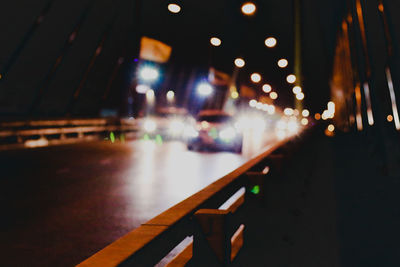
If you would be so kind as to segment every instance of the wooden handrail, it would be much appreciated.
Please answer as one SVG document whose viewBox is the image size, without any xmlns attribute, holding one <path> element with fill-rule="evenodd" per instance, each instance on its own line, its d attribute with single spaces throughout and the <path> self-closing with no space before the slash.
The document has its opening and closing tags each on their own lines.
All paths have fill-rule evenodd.
<svg viewBox="0 0 400 267">
<path fill-rule="evenodd" d="M 76 266 L 81 267 L 90 267 L 133 266 L 152 266 L 156 264 L 164 257 L 179 243 L 185 238 L 193 234 L 193 224 L 192 217 L 197 210 L 204 208 L 217 208 L 246 183 L 246 173 L 253 168 L 280 147 L 286 144 L 292 139 L 289 137 L 267 147 L 260 153 L 249 160 L 238 168 L 191 196 L 150 220 L 131 232 L 117 240 Z"/>
</svg>

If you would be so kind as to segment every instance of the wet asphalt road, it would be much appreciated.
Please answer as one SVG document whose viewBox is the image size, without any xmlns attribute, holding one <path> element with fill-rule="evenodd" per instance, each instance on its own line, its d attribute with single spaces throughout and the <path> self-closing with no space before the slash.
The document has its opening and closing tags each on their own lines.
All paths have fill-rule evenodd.
<svg viewBox="0 0 400 267">
<path fill-rule="evenodd" d="M 149 141 L 131 141 L 124 144 L 118 143 L 95 142 L 22 150 L 0 152 L 0 161 L 1 215 L 0 248 L 2 252 L 1 266 L 72 266 L 80 262 L 144 222 L 191 195 L 239 166 L 247 160 L 245 156 L 228 152 L 204 153 L 187 151 L 186 146 L 178 142 L 169 142 L 159 145 Z"/>
</svg>

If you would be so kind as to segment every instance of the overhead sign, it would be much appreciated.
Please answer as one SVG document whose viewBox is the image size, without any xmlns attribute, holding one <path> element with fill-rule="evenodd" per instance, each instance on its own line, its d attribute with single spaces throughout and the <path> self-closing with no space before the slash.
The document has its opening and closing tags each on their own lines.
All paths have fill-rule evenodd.
<svg viewBox="0 0 400 267">
<path fill-rule="evenodd" d="M 147 37 L 143 36 L 141 39 L 140 50 L 140 58 L 143 59 L 156 62 L 159 63 L 164 63 L 168 61 L 172 50 L 172 47 L 160 41 Z"/>
<path fill-rule="evenodd" d="M 209 70 L 209 76 L 208 78 L 210 83 L 214 85 L 221 86 L 227 85 L 230 84 L 231 79 L 229 75 L 223 72 L 211 67 Z"/>
</svg>

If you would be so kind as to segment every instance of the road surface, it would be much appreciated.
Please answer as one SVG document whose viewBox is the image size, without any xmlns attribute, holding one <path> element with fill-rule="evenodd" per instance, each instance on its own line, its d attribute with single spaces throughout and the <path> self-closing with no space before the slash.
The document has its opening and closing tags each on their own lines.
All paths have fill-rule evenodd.
<svg viewBox="0 0 400 267">
<path fill-rule="evenodd" d="M 188 197 L 239 166 L 246 161 L 246 156 L 226 152 L 210 153 L 189 152 L 182 142 L 167 142 L 160 146 L 151 141 L 141 141 L 137 140 L 124 143 L 108 143 L 104 141 L 22 150 L 0 152 L 1 188 L 1 237 L 0 248 L 2 252 L 1 266 L 72 266 L 80 262 L 149 219 Z"/>
</svg>

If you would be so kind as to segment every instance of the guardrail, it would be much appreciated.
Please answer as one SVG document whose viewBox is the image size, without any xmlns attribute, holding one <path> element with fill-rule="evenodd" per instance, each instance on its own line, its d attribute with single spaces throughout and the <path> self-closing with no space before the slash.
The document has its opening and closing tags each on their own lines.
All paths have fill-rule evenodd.
<svg viewBox="0 0 400 267">
<path fill-rule="evenodd" d="M 235 170 L 216 181 L 200 191 L 155 217 L 111 244 L 79 264 L 78 267 L 142 266 L 153 266 L 161 262 L 165 263 L 168 254 L 187 237 L 194 236 L 193 244 L 189 244 L 185 249 L 169 262 L 167 266 L 184 266 L 188 264 L 192 266 L 227 266 L 231 264 L 243 243 L 243 226 L 240 220 L 232 222 L 232 218 L 236 218 L 236 210 L 243 204 L 245 197 L 252 193 L 261 198 L 263 197 L 263 180 L 272 172 L 281 166 L 282 157 L 280 153 L 291 143 L 291 139 L 287 138 L 270 146 Z M 234 203 L 224 210 L 218 209 L 228 199 L 244 187 L 246 196 L 240 196 Z"/>
<path fill-rule="evenodd" d="M 15 147 L 15 145 L 36 146 L 46 145 L 52 142 L 55 143 L 65 143 L 77 141 L 84 139 L 93 139 L 93 134 L 97 134 L 109 132 L 135 132 L 139 129 L 135 120 L 129 120 L 125 119 L 117 120 L 110 120 L 99 118 L 93 119 L 70 119 L 48 120 L 36 120 L 5 122 L 0 122 L 0 140 L 2 144 L 0 147 Z"/>
</svg>

